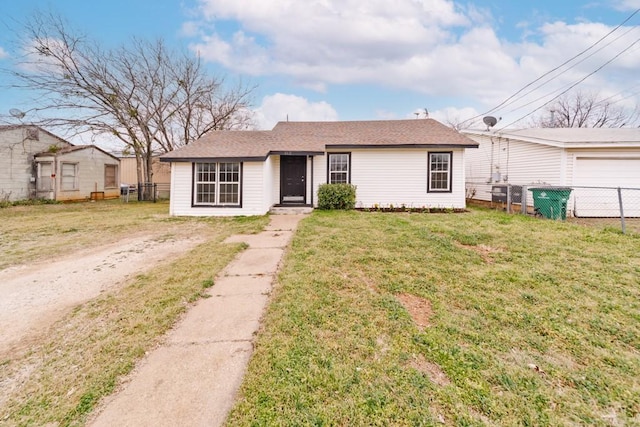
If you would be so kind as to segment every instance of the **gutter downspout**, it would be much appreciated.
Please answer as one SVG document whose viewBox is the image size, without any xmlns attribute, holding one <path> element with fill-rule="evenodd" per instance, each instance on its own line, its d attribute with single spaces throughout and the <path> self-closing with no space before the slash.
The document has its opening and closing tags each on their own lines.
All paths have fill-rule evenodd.
<svg viewBox="0 0 640 427">
<path fill-rule="evenodd" d="M 491 145 L 491 151 L 490 168 L 490 172 L 488 181 L 489 183 L 493 183 L 493 175 L 494 155 L 494 145 L 495 143 L 493 139 L 493 138 L 492 134 L 490 137 Z"/>
</svg>

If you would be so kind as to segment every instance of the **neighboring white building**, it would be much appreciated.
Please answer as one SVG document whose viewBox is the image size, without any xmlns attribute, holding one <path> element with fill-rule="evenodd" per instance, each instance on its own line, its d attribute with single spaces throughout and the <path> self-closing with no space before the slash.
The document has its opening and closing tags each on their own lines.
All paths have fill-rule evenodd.
<svg viewBox="0 0 640 427">
<path fill-rule="evenodd" d="M 0 200 L 14 201 L 37 198 L 65 201 L 110 198 L 119 197 L 119 159 L 94 146 L 76 146 L 37 126 L 25 125 L 0 126 Z"/>
<path fill-rule="evenodd" d="M 36 173 L 36 198 L 41 198 L 62 201 L 77 201 L 111 199 L 120 197 L 120 187 L 119 172 L 120 162 L 118 158 L 93 145 L 68 146 L 58 150 L 49 150 L 45 152 L 36 154 L 34 158 Z"/>
<path fill-rule="evenodd" d="M 530 129 L 493 131 L 465 130 L 460 132 L 479 143 L 479 149 L 470 151 L 466 159 L 467 195 L 480 200 L 492 200 L 492 187 L 505 184 L 532 186 L 548 185 L 574 187 L 568 207 L 569 214 L 585 217 L 619 216 L 618 195 L 614 188 L 640 188 L 640 128 L 532 128 Z M 628 216 L 640 216 L 640 191 L 636 191 L 630 198 L 624 213 Z M 610 187 L 609 191 L 584 187 Z M 528 204 L 533 203 L 529 193 Z"/>
<path fill-rule="evenodd" d="M 213 131 L 194 143 L 161 156 L 161 161 L 171 163 L 171 215 L 214 216 L 263 215 L 275 206 L 317 206 L 317 189 L 323 183 L 350 183 L 356 186 L 356 206 L 362 208 L 400 206 L 411 208 L 465 208 L 465 149 L 478 147 L 476 143 L 450 128 L 432 119 L 412 120 L 333 122 L 280 122 L 270 131 Z"/>
<path fill-rule="evenodd" d="M 36 197 L 36 174 L 34 159 L 37 153 L 49 151 L 56 151 L 73 145 L 39 127 L 27 125 L 9 125 L 0 127 L 0 200 L 14 201 L 28 199 Z"/>
</svg>

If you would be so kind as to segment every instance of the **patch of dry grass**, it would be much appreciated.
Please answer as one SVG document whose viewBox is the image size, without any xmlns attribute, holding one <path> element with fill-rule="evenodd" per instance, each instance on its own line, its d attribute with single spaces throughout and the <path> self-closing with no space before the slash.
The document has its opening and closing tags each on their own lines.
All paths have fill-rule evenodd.
<svg viewBox="0 0 640 427">
<path fill-rule="evenodd" d="M 138 231 L 160 228 L 164 234 L 172 224 L 180 224 L 205 236 L 207 241 L 179 259 L 138 276 L 115 292 L 107 294 L 77 307 L 73 312 L 51 326 L 44 340 L 33 345 L 29 352 L 15 359 L 0 361 L 0 383 L 3 389 L 5 403 L 0 409 L 0 424 L 9 426 L 28 425 L 80 425 L 99 400 L 117 387 L 119 378 L 130 371 L 138 359 L 160 342 L 163 335 L 192 303 L 202 297 L 204 290 L 212 285 L 215 276 L 243 246 L 220 243 L 230 234 L 258 232 L 267 224 L 267 217 L 227 219 L 169 218 L 160 205 L 144 204 L 114 205 L 108 206 L 86 206 L 86 212 L 81 205 L 51 205 L 55 210 L 49 214 L 57 218 L 46 234 L 45 240 L 54 241 L 56 235 L 73 247 L 80 243 L 65 237 L 65 230 L 76 226 L 83 242 L 93 234 L 92 225 L 104 225 L 118 236 L 122 236 L 135 226 Z M 42 220 L 49 216 L 38 207 L 24 208 L 7 223 L 8 215 L 1 222 L 5 230 L 12 230 L 7 244 L 21 245 L 18 229 L 28 233 L 30 223 L 40 234 Z M 43 256 L 41 243 L 24 244 L 30 248 L 26 255 L 12 258 L 12 262 Z M 35 208 L 34 218 L 30 217 L 30 208 Z M 89 224 L 82 223 L 87 217 Z"/>
<path fill-rule="evenodd" d="M 140 203 L 136 202 L 124 203 L 117 200 L 83 203 L 23 206 L 17 206 L 0 209 L 0 269 L 16 264 L 53 259 L 63 254 L 115 242 L 125 237 L 170 229 L 175 224 L 184 221 L 168 217 L 168 203 Z"/>
</svg>

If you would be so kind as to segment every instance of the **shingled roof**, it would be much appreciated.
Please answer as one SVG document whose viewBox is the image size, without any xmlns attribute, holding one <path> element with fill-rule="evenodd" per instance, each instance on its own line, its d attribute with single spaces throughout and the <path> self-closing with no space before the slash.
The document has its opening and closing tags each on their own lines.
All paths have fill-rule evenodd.
<svg viewBox="0 0 640 427">
<path fill-rule="evenodd" d="M 117 157 L 94 145 L 79 145 L 75 146 L 70 144 L 69 146 L 63 147 L 54 151 L 44 151 L 36 154 L 35 157 L 57 156 L 66 154 L 87 149 L 91 149 L 99 151 L 106 155 L 111 157 L 118 161 L 118 157 Z"/>
<path fill-rule="evenodd" d="M 271 154 L 298 154 L 302 155 L 321 154 L 330 149 L 379 148 L 477 148 L 478 143 L 433 119 L 415 119 L 409 120 L 316 122 L 280 122 L 270 131 L 213 131 L 194 142 L 164 155 L 160 156 L 161 161 L 192 161 L 205 159 L 226 160 L 264 160 Z"/>
</svg>

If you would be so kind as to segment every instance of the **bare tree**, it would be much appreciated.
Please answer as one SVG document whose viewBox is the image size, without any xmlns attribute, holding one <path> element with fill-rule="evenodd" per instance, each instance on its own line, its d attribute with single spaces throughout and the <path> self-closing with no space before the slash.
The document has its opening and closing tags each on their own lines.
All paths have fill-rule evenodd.
<svg viewBox="0 0 640 427">
<path fill-rule="evenodd" d="M 114 136 L 124 144 L 127 152 L 135 155 L 138 161 L 138 182 L 153 182 L 152 155 L 188 144 L 209 131 L 225 129 L 244 129 L 252 126 L 249 110 L 250 96 L 253 89 L 240 83 L 228 88 L 223 79 L 207 75 L 199 59 L 188 54 L 171 51 L 162 40 L 150 41 L 135 38 L 115 49 L 105 49 L 98 43 L 74 30 L 59 16 L 49 13 L 36 12 L 24 27 L 24 38 L 19 41 L 26 51 L 17 67 L 9 71 L 15 79 L 14 87 L 34 90 L 39 96 L 35 109 L 47 112 L 47 118 L 41 118 L 34 124 L 69 127 L 79 133 L 106 134 Z"/>
<path fill-rule="evenodd" d="M 600 99 L 597 94 L 577 92 L 572 94 L 566 94 L 551 105 L 547 106 L 544 113 L 533 120 L 531 124 L 535 127 L 557 128 L 561 127 L 566 128 L 589 127 L 593 128 L 606 127 L 615 128 L 627 126 L 632 126 L 637 123 L 638 117 L 637 109 L 631 112 L 620 106 L 616 106 L 608 99 Z"/>
<path fill-rule="evenodd" d="M 447 115 L 445 120 L 445 124 L 454 129 L 458 131 L 465 129 L 473 128 L 477 126 L 479 122 L 476 120 L 464 120 L 457 115 L 455 116 Z"/>
</svg>

